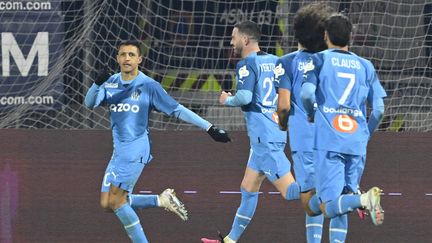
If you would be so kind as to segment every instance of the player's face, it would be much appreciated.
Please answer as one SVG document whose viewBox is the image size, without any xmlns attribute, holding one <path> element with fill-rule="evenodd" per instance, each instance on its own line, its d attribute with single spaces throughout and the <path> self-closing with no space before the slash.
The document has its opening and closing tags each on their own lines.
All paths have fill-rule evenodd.
<svg viewBox="0 0 432 243">
<path fill-rule="evenodd" d="M 232 32 L 230 45 L 231 44 L 232 45 L 234 52 L 235 55 L 240 56 L 241 56 L 243 50 L 244 42 L 243 42 L 244 37 L 243 35 L 239 33 L 238 28 L 234 28 Z"/>
<path fill-rule="evenodd" d="M 131 73 L 138 69 L 138 65 L 142 62 L 142 58 L 139 54 L 138 48 L 136 46 L 132 45 L 122 45 L 119 50 L 117 56 L 117 61 L 120 66 L 120 69 L 122 73 Z"/>
</svg>

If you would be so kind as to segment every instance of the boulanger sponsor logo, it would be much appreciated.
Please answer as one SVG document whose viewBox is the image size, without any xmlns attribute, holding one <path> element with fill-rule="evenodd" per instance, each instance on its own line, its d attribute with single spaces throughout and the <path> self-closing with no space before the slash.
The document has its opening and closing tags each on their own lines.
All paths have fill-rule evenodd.
<svg viewBox="0 0 432 243">
<path fill-rule="evenodd" d="M 324 106 L 323 107 L 323 112 L 326 113 L 330 113 L 335 114 L 333 113 L 345 114 L 350 115 L 356 117 L 362 117 L 364 116 L 361 110 L 352 109 L 348 108 L 331 108 Z"/>
<path fill-rule="evenodd" d="M 4 97 L 0 97 L 0 105 L 20 105 L 24 104 L 35 105 L 49 105 L 54 104 L 54 100 L 53 96 L 27 96 L 29 97 L 21 96 L 2 96 Z"/>
<path fill-rule="evenodd" d="M 52 9 L 51 2 L 49 1 L 0 1 L 0 10 L 5 11 L 15 11 L 19 10 L 28 11 L 35 11 L 50 10 Z"/>
</svg>

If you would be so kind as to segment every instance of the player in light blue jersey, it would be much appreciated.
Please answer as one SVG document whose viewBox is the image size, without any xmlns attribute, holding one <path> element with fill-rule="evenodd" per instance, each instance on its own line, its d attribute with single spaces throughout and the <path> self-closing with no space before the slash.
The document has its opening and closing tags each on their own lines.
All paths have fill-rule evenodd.
<svg viewBox="0 0 432 243">
<path fill-rule="evenodd" d="M 359 166 L 363 166 L 363 157 L 366 153 L 367 142 L 378 125 L 384 113 L 384 105 L 383 98 L 386 94 L 378 79 L 376 72 L 371 62 L 348 51 L 348 45 L 351 37 L 352 25 L 348 18 L 342 14 L 332 14 L 325 22 L 325 40 L 329 49 L 316 54 L 304 68 L 305 78 L 301 94 L 302 100 L 310 121 L 314 121 L 316 126 L 315 143 L 317 194 L 310 199 L 309 207 L 316 215 L 322 212 L 329 218 L 339 217 L 357 208 L 364 207 L 368 210 L 375 225 L 382 225 L 384 218 L 384 212 L 380 204 L 380 196 L 381 190 L 377 187 L 371 188 L 367 193 L 359 195 L 347 194 L 342 194 L 345 186 L 357 187 Z M 348 225 L 341 222 L 339 229 L 333 232 L 333 239 L 338 242 L 345 242 Z M 366 115 L 366 103 L 373 107 L 368 121 Z M 317 105 L 316 111 L 314 107 L 315 101 Z M 358 188 L 350 188 L 353 192 Z"/>
<path fill-rule="evenodd" d="M 139 71 L 138 67 L 142 60 L 139 45 L 134 42 L 124 42 L 119 45 L 117 57 L 121 72 L 111 76 L 101 75 L 90 88 L 85 98 L 85 106 L 92 108 L 102 105 L 107 105 L 110 112 L 112 133 L 114 145 L 113 154 L 105 172 L 102 184 L 100 203 L 102 208 L 114 212 L 120 220 L 132 242 L 148 242 L 134 208 L 163 207 L 175 213 L 183 220 L 188 220 L 187 212 L 184 206 L 176 196 L 173 189 L 167 189 L 159 195 L 140 195 L 132 194 L 133 189 L 143 169 L 151 160 L 150 144 L 148 123 L 151 111 L 156 110 L 195 125 L 208 132 L 213 139 L 219 142 L 229 142 L 230 138 L 226 132 L 217 128 L 177 102 L 165 92 L 159 83 Z"/>
<path fill-rule="evenodd" d="M 284 152 L 287 136 L 286 132 L 280 130 L 278 126 L 278 119 L 276 111 L 277 94 L 274 85 L 274 68 L 278 57 L 261 51 L 258 43 L 260 36 L 260 30 L 256 23 L 247 21 L 235 24 L 232 34 L 231 44 L 235 53 L 243 58 L 238 62 L 236 70 L 237 80 L 237 91 L 234 96 L 229 92 L 224 92 L 220 95 L 219 102 L 224 105 L 234 107 L 241 107 L 247 124 L 247 130 L 250 141 L 250 152 L 246 170 L 241 185 L 241 202 L 234 219 L 231 230 L 228 235 L 221 240 L 226 243 L 237 242 L 253 217 L 257 205 L 259 190 L 262 182 L 266 178 L 273 184 L 285 199 L 290 200 L 299 199 L 299 187 L 290 171 L 291 165 Z M 208 243 L 221 241 L 202 238 L 202 242 Z"/>
<path fill-rule="evenodd" d="M 324 41 L 324 20 L 336 10 L 323 3 L 313 3 L 304 6 L 298 10 L 295 16 L 293 25 L 294 35 L 298 42 L 298 51 L 287 54 L 281 57 L 276 64 L 275 73 L 275 84 L 279 95 L 277 112 L 279 117 L 279 124 L 282 131 L 289 130 L 289 142 L 291 150 L 296 181 L 299 185 L 301 190 L 300 199 L 303 207 L 306 212 L 305 221 L 307 243 L 321 243 L 323 223 L 324 218 L 322 214 L 315 216 L 308 216 L 311 214 L 308 204 L 309 200 L 315 193 L 315 177 L 313 148 L 315 128 L 314 124 L 307 121 L 307 114 L 303 106 L 300 95 L 301 87 L 303 80 L 303 70 L 309 59 L 315 53 L 327 49 L 327 45 Z M 332 221 L 329 228 L 332 229 Z"/>
</svg>

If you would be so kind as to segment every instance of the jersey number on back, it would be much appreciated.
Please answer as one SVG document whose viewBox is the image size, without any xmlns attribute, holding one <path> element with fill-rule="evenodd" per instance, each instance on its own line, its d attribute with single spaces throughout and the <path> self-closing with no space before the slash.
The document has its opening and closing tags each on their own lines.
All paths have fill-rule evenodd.
<svg viewBox="0 0 432 243">
<path fill-rule="evenodd" d="M 270 100 L 270 97 L 272 93 L 273 87 L 273 76 L 272 78 L 266 77 L 265 79 L 264 77 L 263 88 L 265 90 L 266 90 L 265 96 L 264 97 L 262 103 L 265 106 L 272 106 L 276 103 L 278 96 L 276 93 L 274 100 Z"/>
<path fill-rule="evenodd" d="M 358 126 L 357 122 L 352 118 L 348 115 L 336 115 L 336 116 L 333 121 L 333 124 L 334 128 L 340 132 L 345 132 L 352 133 L 356 131 Z M 339 72 L 338 71 L 337 76 L 338 78 L 342 78 L 350 80 L 338 102 L 339 105 L 343 105 L 346 101 L 350 94 L 355 84 L 356 79 L 355 78 L 355 74 Z"/>
<path fill-rule="evenodd" d="M 343 105 L 346 101 L 354 86 L 355 82 L 355 74 L 348 73 L 338 72 L 336 77 L 349 79 L 349 82 L 344 91 L 341 97 L 338 102 L 339 105 Z"/>
</svg>

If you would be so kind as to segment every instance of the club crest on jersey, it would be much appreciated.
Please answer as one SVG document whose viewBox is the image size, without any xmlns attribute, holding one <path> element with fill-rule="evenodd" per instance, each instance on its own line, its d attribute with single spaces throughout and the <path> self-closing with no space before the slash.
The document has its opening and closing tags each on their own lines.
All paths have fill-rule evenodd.
<svg viewBox="0 0 432 243">
<path fill-rule="evenodd" d="M 105 83 L 105 87 L 108 88 L 118 88 L 118 83 Z"/>
<path fill-rule="evenodd" d="M 285 71 L 283 67 L 282 68 L 282 63 L 281 63 L 275 67 L 274 72 L 275 78 L 277 81 L 280 77 L 281 76 L 285 74 Z"/>
<path fill-rule="evenodd" d="M 310 60 L 306 65 L 305 64 L 303 68 L 304 72 L 304 73 L 314 70 L 315 67 L 312 60 Z"/>
<path fill-rule="evenodd" d="M 138 100 L 140 95 L 140 92 L 137 90 L 135 91 L 131 94 L 131 99 L 134 100 Z"/>
<path fill-rule="evenodd" d="M 247 68 L 245 64 L 244 66 L 240 68 L 238 72 L 239 76 L 239 79 L 241 79 L 248 76 L 249 74 L 249 70 L 248 72 Z"/>
</svg>

